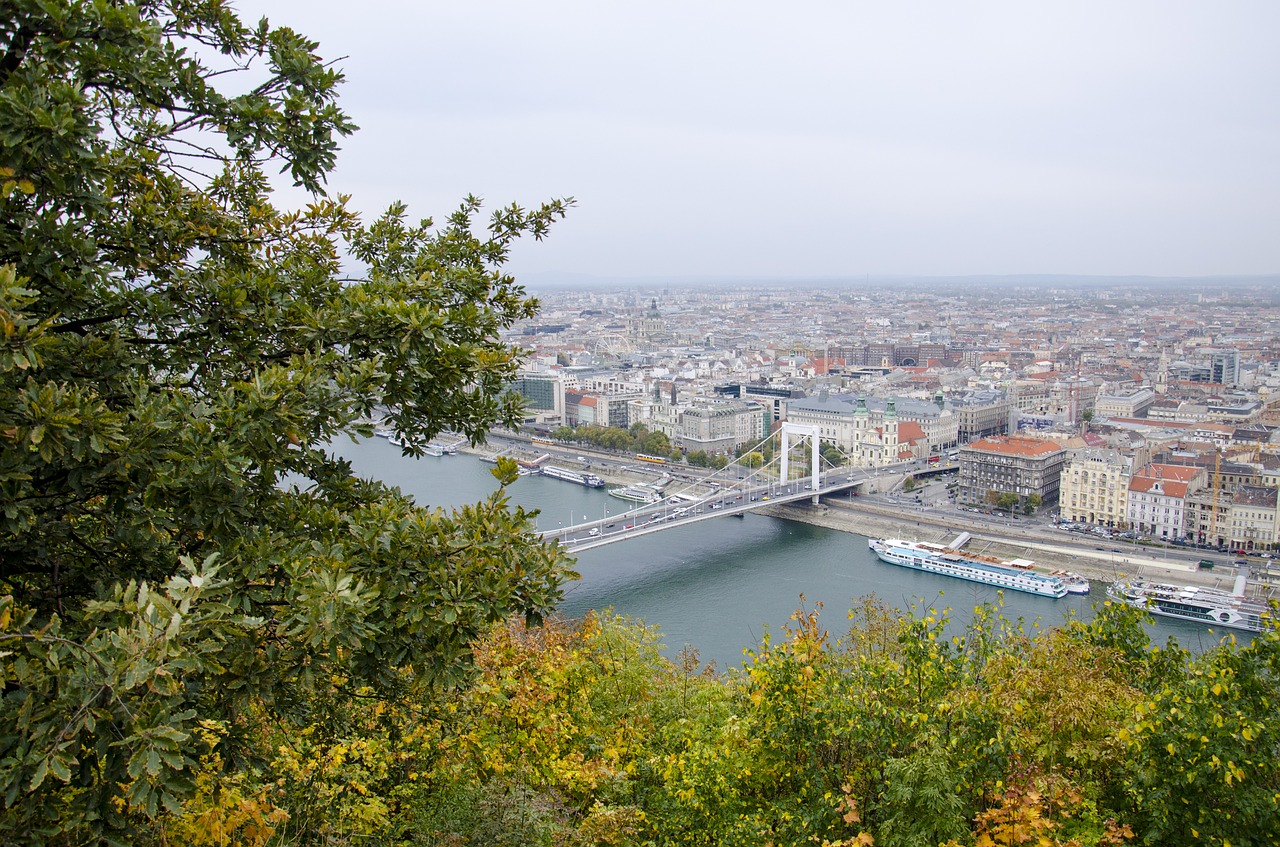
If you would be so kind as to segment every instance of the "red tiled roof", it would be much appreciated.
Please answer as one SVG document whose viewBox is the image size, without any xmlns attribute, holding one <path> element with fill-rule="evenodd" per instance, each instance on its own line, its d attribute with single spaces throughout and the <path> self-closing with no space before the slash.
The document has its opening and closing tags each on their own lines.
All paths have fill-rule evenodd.
<svg viewBox="0 0 1280 847">
<path fill-rule="evenodd" d="M 899 443 L 907 443 L 919 440 L 925 438 L 925 432 L 917 421 L 900 421 L 898 427 Z"/>
<path fill-rule="evenodd" d="M 1129 488 L 1130 492 L 1143 493 L 1149 492 L 1160 483 L 1163 496 L 1183 498 L 1190 492 L 1190 484 L 1205 473 L 1204 468 L 1193 466 L 1158 464 L 1152 464 L 1144 467 L 1135 473 Z"/>
<path fill-rule="evenodd" d="M 1150 492 L 1158 483 L 1161 487 L 1163 496 L 1182 498 L 1186 496 L 1189 487 L 1187 482 L 1149 477 L 1136 477 L 1132 480 L 1129 488 L 1130 492 L 1143 493 Z"/>
<path fill-rule="evenodd" d="M 1135 474 L 1135 478 L 1144 477 L 1159 480 L 1175 480 L 1185 482 L 1190 482 L 1203 472 L 1203 468 L 1195 466 L 1164 464 L 1151 464 L 1142 468 Z"/>
<path fill-rule="evenodd" d="M 986 452 L 993 453 L 1034 457 L 1044 456 L 1063 449 L 1060 445 L 1054 442 L 1038 439 L 1014 436 L 995 436 L 970 443 L 968 447 Z"/>
</svg>

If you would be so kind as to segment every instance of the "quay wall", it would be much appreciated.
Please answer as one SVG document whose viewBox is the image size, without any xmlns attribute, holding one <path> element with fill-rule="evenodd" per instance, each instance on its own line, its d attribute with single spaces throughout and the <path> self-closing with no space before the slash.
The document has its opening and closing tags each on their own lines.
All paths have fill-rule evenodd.
<svg viewBox="0 0 1280 847">
<path fill-rule="evenodd" d="M 1107 582 L 1139 574 L 1148 579 L 1231 589 L 1234 579 L 1234 569 L 1221 567 L 1212 571 L 1200 571 L 1194 562 L 1165 558 L 1142 547 L 1118 547 L 1121 553 L 1094 549 L 1091 541 L 1081 544 L 1067 538 L 1055 537 L 1057 531 L 1029 525 L 984 526 L 966 518 L 964 514 L 940 510 L 904 511 L 904 507 L 833 495 L 814 506 L 808 502 L 761 506 L 756 512 L 784 519 L 799 521 L 873 538 L 889 537 L 945 543 L 965 531 L 973 536 L 964 549 L 1008 559 L 1019 558 L 1034 560 L 1042 570 L 1062 569 L 1078 572 L 1091 579 Z M 589 469 L 612 486 L 654 481 L 656 472 L 622 472 L 593 463 Z M 554 463 L 577 469 L 578 464 L 562 446 L 549 451 L 558 455 Z M 494 451 L 482 446 L 465 450 L 479 456 L 494 456 Z"/>
</svg>

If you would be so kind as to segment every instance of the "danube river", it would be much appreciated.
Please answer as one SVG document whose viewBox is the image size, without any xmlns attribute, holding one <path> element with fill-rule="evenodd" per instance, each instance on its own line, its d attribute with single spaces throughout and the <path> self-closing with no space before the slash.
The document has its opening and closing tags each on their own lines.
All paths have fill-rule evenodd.
<svg viewBox="0 0 1280 847">
<path fill-rule="evenodd" d="M 613 544 L 580 554 L 576 564 L 582 580 L 566 586 L 561 612 L 573 616 L 608 607 L 659 628 L 670 655 L 688 643 L 721 668 L 741 664 L 746 649 L 757 647 L 766 630 L 776 637 L 792 612 L 803 603 L 808 609 L 822 602 L 822 623 L 834 638 L 848 630 L 847 612 L 855 599 L 870 593 L 899 608 L 950 608 L 958 624 L 966 623 L 974 606 L 998 599 L 995 588 L 883 564 L 869 550 L 864 537 L 798 522 L 750 514 L 743 518 L 725 517 Z M 489 465 L 468 454 L 408 459 L 384 438 L 339 443 L 337 451 L 351 460 L 356 473 L 398 486 L 421 505 L 446 508 L 480 500 L 498 487 Z M 623 513 L 631 504 L 596 490 L 540 476 L 521 477 L 508 490 L 514 504 L 541 510 L 538 527 L 546 529 Z M 1103 600 L 1103 585 L 1095 583 L 1092 595 L 1055 600 L 1006 591 L 1003 613 L 1045 626 L 1060 624 L 1070 614 L 1091 618 L 1093 603 Z M 1204 626 L 1162 619 L 1152 627 L 1152 636 L 1162 642 L 1170 635 L 1191 649 L 1206 648 L 1217 640 Z"/>
</svg>

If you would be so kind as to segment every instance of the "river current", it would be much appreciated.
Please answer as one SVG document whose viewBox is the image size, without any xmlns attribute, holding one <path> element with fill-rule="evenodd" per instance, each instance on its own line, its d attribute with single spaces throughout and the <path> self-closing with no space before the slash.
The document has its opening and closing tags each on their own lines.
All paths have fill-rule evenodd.
<svg viewBox="0 0 1280 847">
<path fill-rule="evenodd" d="M 714 661 L 720 669 L 742 664 L 746 650 L 758 648 L 766 630 L 776 639 L 794 610 L 822 603 L 821 622 L 835 639 L 848 629 L 847 611 L 858 597 L 871 594 L 900 609 L 950 609 L 957 631 L 967 623 L 975 606 L 998 600 L 996 588 L 880 563 L 862 536 L 784 519 L 748 514 L 745 518 L 725 517 L 612 544 L 579 554 L 576 567 L 582 579 L 566 586 L 561 612 L 572 617 L 608 607 L 659 628 L 669 656 L 687 644 L 697 649 L 703 662 Z M 449 508 L 480 500 L 498 487 L 489 465 L 469 454 L 409 459 L 384 438 L 335 443 L 336 451 L 351 460 L 355 473 L 393 484 L 425 506 Z M 542 530 L 624 513 L 631 504 L 595 489 L 540 476 L 525 476 L 507 489 L 514 504 L 540 510 L 537 523 Z M 1071 614 L 1087 620 L 1104 596 L 1104 585 L 1095 583 L 1091 594 L 1054 600 L 1015 592 L 1004 593 L 1004 616 L 1040 626 L 1060 625 Z M 1171 635 L 1190 649 L 1204 649 L 1217 641 L 1206 627 L 1161 618 L 1151 628 L 1152 637 L 1162 643 Z"/>
</svg>

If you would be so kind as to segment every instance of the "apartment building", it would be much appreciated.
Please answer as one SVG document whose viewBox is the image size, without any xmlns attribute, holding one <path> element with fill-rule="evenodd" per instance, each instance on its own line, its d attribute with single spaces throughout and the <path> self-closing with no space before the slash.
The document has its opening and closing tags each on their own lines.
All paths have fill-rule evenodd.
<svg viewBox="0 0 1280 847">
<path fill-rule="evenodd" d="M 732 453 L 739 445 L 752 446 L 761 441 L 768 432 L 769 410 L 762 404 L 751 401 L 697 399 L 692 405 L 666 403 L 647 397 L 630 401 L 631 422 L 642 422 L 651 430 L 665 433 L 673 444 L 689 451 L 701 450 L 710 453 Z"/>
<path fill-rule="evenodd" d="M 951 398 L 946 404 L 955 417 L 957 430 L 957 442 L 961 444 L 994 435 L 1007 435 L 1015 430 L 1018 409 L 1016 401 L 1009 393 L 994 390 L 973 391 L 963 396 Z"/>
<path fill-rule="evenodd" d="M 1087 448 L 1076 452 L 1068 458 L 1061 474 L 1059 505 L 1061 516 L 1067 520 L 1114 528 L 1128 526 L 1128 503 L 1134 460 L 1116 450 L 1107 448 Z"/>
<path fill-rule="evenodd" d="M 1155 538 L 1170 540 L 1186 537 L 1190 512 L 1188 497 L 1206 485 L 1207 476 L 1203 468 L 1179 465 L 1149 464 L 1134 473 L 1129 490 L 1128 522 L 1137 531 Z"/>
<path fill-rule="evenodd" d="M 589 392 L 570 391 L 565 392 L 566 421 L 569 426 L 592 425 L 625 429 L 631 425 L 630 407 L 631 401 L 648 396 L 641 392 L 619 393 Z"/>
<path fill-rule="evenodd" d="M 675 433 L 669 433 L 675 443 L 687 451 L 701 450 L 710 453 L 732 453 L 740 445 L 753 445 L 761 441 L 766 433 L 765 426 L 767 411 L 763 405 L 754 402 L 726 401 L 711 404 L 699 405 L 681 410 Z"/>
<path fill-rule="evenodd" d="M 1280 542 L 1280 526 L 1277 522 L 1277 488 L 1245 485 L 1237 489 L 1232 496 L 1226 523 L 1228 535 L 1228 545 L 1233 549 L 1253 550 L 1270 549 Z"/>
<path fill-rule="evenodd" d="M 1055 442 L 1023 436 L 995 436 L 973 442 L 959 449 L 959 475 L 957 498 L 961 503 L 986 503 L 991 495 L 1014 493 L 1022 504 L 1033 494 L 1038 495 L 1042 506 L 1050 506 L 1058 503 L 1061 471 L 1068 452 Z"/>
</svg>

